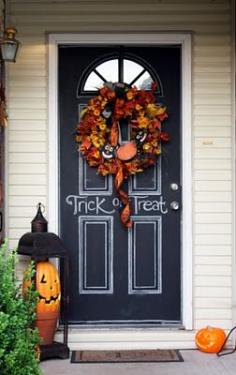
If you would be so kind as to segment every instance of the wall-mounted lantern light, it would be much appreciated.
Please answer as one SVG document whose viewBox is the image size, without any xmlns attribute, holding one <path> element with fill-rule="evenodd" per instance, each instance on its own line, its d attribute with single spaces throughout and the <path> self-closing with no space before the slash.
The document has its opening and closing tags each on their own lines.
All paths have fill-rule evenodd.
<svg viewBox="0 0 236 375">
<path fill-rule="evenodd" d="M 15 39 L 15 36 L 17 32 L 16 28 L 10 27 L 4 30 L 3 36 L 0 40 L 1 59 L 6 62 L 15 62 L 17 53 L 20 43 L 19 41 Z"/>
</svg>

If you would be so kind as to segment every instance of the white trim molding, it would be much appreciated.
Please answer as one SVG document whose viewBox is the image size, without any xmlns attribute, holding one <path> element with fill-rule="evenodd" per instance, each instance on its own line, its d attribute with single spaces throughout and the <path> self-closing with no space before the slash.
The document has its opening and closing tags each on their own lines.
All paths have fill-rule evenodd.
<svg viewBox="0 0 236 375">
<path fill-rule="evenodd" d="M 133 45 L 180 45 L 182 52 L 182 71 L 181 75 L 182 101 L 182 190 L 183 199 L 182 206 L 182 325 L 187 330 L 192 330 L 192 254 L 192 239 L 193 235 L 192 230 L 192 143 L 191 86 L 191 34 L 187 33 L 164 33 L 124 34 L 86 33 L 88 34 L 79 33 L 77 34 L 51 34 L 48 36 L 49 50 L 49 92 L 48 113 L 49 123 L 48 127 L 49 131 L 49 157 L 48 164 L 49 168 L 48 205 L 49 230 L 58 233 L 59 229 L 58 221 L 59 193 L 58 189 L 59 185 L 58 142 L 58 46 L 62 44 L 75 45 L 91 44 L 92 45 L 110 44 L 114 45 L 118 44 Z"/>
<path fill-rule="evenodd" d="M 235 326 L 236 322 L 236 233 L 235 229 L 236 219 L 236 198 L 235 194 L 236 190 L 236 168 L 235 170 L 236 164 L 236 109 L 235 111 L 236 105 L 236 57 L 235 42 L 236 28 L 235 21 L 235 17 L 232 17 L 231 39 L 232 43 L 232 71 L 231 75 L 232 97 L 232 103 L 234 103 L 232 106 L 232 190 L 233 194 L 232 201 L 232 207 L 234 207 L 233 211 L 232 224 L 233 229 L 234 227 L 233 234 L 233 246 L 232 269 L 232 276 L 233 294 L 232 309 L 233 307 L 232 325 Z M 235 4 L 235 0 L 232 0 L 232 14 L 235 14 L 236 8 Z"/>
</svg>

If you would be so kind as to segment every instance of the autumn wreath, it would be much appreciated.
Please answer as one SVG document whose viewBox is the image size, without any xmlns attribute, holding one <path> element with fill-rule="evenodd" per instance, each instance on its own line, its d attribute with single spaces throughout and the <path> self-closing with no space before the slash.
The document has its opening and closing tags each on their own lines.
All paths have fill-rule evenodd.
<svg viewBox="0 0 236 375">
<path fill-rule="evenodd" d="M 76 130 L 76 141 L 79 146 L 78 149 L 91 167 L 97 167 L 97 172 L 104 176 L 111 174 L 115 176 L 114 184 L 119 197 L 123 205 L 121 215 L 121 220 L 126 227 L 131 227 L 132 223 L 131 218 L 131 209 L 128 195 L 125 191 L 121 189 L 123 182 L 130 176 L 142 172 L 147 168 L 155 164 L 158 156 L 161 152 L 161 141 L 167 142 L 170 139 L 168 133 L 162 131 L 161 127 L 161 123 L 167 118 L 166 107 L 160 104 L 156 104 L 154 93 L 157 85 L 153 83 L 152 89 L 148 91 L 129 86 L 122 83 L 105 83 L 103 87 L 99 89 L 98 95 L 89 100 L 88 105 L 81 111 L 80 120 Z M 127 129 L 129 136 L 124 142 L 122 139 L 122 132 Z"/>
</svg>

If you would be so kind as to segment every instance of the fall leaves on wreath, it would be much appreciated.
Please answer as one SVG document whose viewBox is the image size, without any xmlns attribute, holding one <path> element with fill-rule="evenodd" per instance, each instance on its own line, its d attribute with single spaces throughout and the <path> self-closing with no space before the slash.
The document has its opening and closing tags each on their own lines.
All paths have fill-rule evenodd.
<svg viewBox="0 0 236 375">
<path fill-rule="evenodd" d="M 153 91 L 155 89 L 154 84 L 152 91 L 148 91 L 142 90 L 122 84 L 116 83 L 117 84 L 106 83 L 99 91 L 98 95 L 89 100 L 88 104 L 81 112 L 81 120 L 77 127 L 76 141 L 79 145 L 79 150 L 83 155 L 91 167 L 98 167 L 98 173 L 103 175 L 112 174 L 116 174 L 121 162 L 116 156 L 116 152 L 119 147 L 119 128 L 129 125 L 131 142 L 135 143 L 137 147 L 137 152 L 131 160 L 122 161 L 125 177 L 129 175 L 141 172 L 150 165 L 153 165 L 157 156 L 161 153 L 161 142 L 167 142 L 169 139 L 169 135 L 161 130 L 161 123 L 167 118 L 166 107 L 160 104 L 156 104 Z M 103 148 L 109 149 L 109 145 L 112 156 L 108 158 L 104 157 Z"/>
<path fill-rule="evenodd" d="M 121 189 L 123 182 L 130 176 L 142 172 L 147 168 L 154 165 L 158 157 L 161 153 L 161 142 L 169 142 L 169 134 L 161 130 L 161 125 L 168 116 L 166 111 L 166 107 L 161 104 L 156 104 L 155 93 L 157 86 L 153 82 L 151 90 L 142 90 L 123 83 L 114 83 L 106 82 L 103 87 L 98 90 L 98 95 L 89 100 L 88 104 L 81 112 L 80 116 L 81 120 L 77 126 L 76 133 L 76 141 L 79 146 L 79 150 L 87 162 L 90 167 L 97 167 L 97 173 L 105 176 L 111 174 L 115 176 L 115 186 L 118 196 L 123 204 L 123 210 L 121 213 L 121 220 L 126 227 L 130 227 L 132 223 L 130 219 L 131 213 L 131 209 L 128 195 Z M 122 141 L 122 129 L 126 128 L 126 132 L 130 135 L 128 140 Z"/>
</svg>

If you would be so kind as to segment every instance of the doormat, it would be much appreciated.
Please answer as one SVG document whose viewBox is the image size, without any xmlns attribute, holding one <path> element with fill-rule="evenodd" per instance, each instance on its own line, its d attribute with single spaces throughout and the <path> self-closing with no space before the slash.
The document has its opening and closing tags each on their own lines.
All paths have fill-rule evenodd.
<svg viewBox="0 0 236 375">
<path fill-rule="evenodd" d="M 110 363 L 143 362 L 182 362 L 184 361 L 182 356 L 178 350 L 162 350 L 158 349 L 156 350 L 125 350 L 117 351 L 119 350 L 109 351 L 110 350 L 102 351 L 97 350 L 79 351 L 72 351 L 71 362 L 74 363 Z"/>
</svg>

